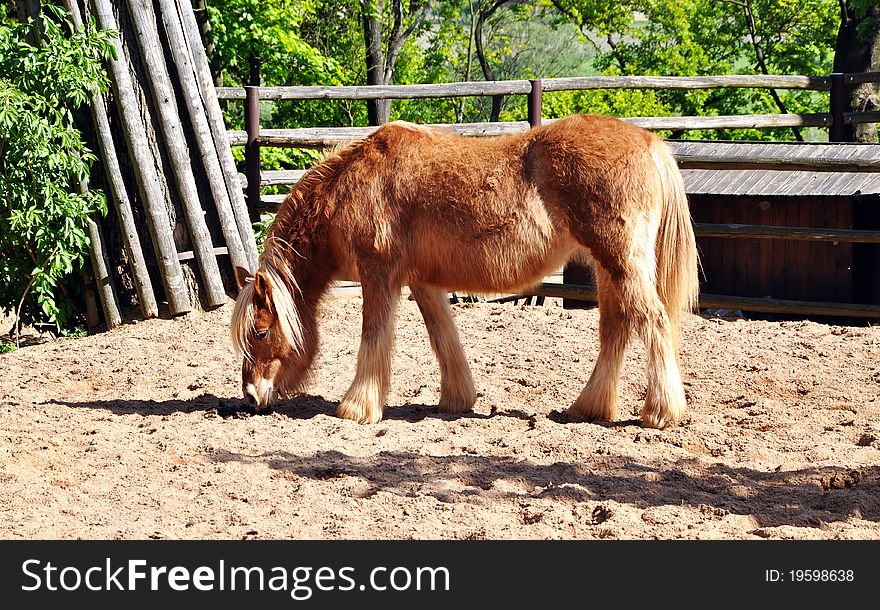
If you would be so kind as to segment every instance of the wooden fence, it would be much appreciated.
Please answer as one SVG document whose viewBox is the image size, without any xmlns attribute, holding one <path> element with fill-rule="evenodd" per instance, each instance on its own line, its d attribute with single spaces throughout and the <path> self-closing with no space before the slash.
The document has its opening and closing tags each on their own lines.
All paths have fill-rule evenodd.
<svg viewBox="0 0 880 610">
<path fill-rule="evenodd" d="M 378 127 L 260 129 L 260 100 L 347 100 L 404 99 L 510 95 L 527 95 L 527 121 L 435 125 L 463 135 L 478 137 L 518 133 L 555 120 L 542 118 L 542 92 L 596 89 L 675 89 L 684 90 L 730 88 L 799 89 L 829 92 L 829 113 L 707 116 L 637 117 L 622 119 L 650 130 L 669 130 L 827 127 L 830 142 L 842 142 L 846 125 L 880 122 L 880 112 L 846 112 L 846 87 L 862 83 L 880 82 L 880 72 L 823 75 L 818 77 L 741 75 L 696 77 L 606 76 L 436 84 L 372 86 L 315 86 L 216 88 L 218 99 L 245 101 L 245 131 L 228 131 L 230 146 L 245 146 L 245 178 L 248 204 L 253 219 L 262 211 L 276 207 L 284 196 L 261 196 L 262 186 L 296 184 L 304 170 L 264 172 L 260 171 L 260 146 L 322 149 L 371 134 Z M 851 172 L 880 172 L 880 155 L 849 155 L 847 159 L 828 154 L 793 155 L 796 145 L 780 143 L 778 154 L 756 156 L 738 151 L 746 143 L 709 143 L 697 152 L 679 150 L 674 140 L 669 142 L 682 169 L 756 169 Z M 880 244 L 880 231 L 750 225 L 695 223 L 695 235 L 706 237 L 812 240 Z M 773 313 L 879 318 L 879 305 L 817 302 L 700 294 L 701 308 L 721 308 Z M 532 289 L 531 295 L 590 301 L 596 301 L 595 289 L 578 285 L 544 283 Z"/>
</svg>

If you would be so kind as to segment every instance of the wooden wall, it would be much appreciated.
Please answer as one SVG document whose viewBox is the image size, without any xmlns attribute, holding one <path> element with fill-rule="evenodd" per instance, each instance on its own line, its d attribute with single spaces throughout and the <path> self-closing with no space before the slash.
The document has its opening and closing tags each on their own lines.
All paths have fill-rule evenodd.
<svg viewBox="0 0 880 610">
<path fill-rule="evenodd" d="M 713 294 L 848 303 L 853 302 L 853 245 L 849 243 L 817 242 L 796 240 L 702 237 L 697 239 L 702 262 L 701 292 Z M 694 222 L 748 224 L 799 227 L 818 227 L 843 229 L 862 228 L 853 226 L 853 199 L 843 197 L 737 197 L 713 195 L 690 195 L 690 202 Z"/>
</svg>

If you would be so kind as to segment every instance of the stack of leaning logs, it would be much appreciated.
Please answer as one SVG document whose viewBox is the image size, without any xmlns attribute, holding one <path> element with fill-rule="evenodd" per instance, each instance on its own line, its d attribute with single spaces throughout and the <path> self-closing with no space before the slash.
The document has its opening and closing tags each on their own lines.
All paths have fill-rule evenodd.
<svg viewBox="0 0 880 610">
<path fill-rule="evenodd" d="M 258 254 L 252 226 L 225 130 L 225 125 L 191 0 L 64 0 L 74 27 L 93 21 L 101 29 L 115 31 L 116 60 L 108 60 L 105 65 L 112 84 L 108 97 L 93 94 L 90 105 L 91 125 L 106 184 L 107 197 L 124 252 L 120 253 L 142 317 L 151 318 L 166 312 L 173 317 L 199 307 L 213 308 L 228 302 L 227 287 L 234 291 L 234 266 L 255 269 Z M 94 280 L 108 329 L 122 322 L 118 297 L 119 266 L 113 267 L 114 252 L 110 252 L 100 217 L 90 221 L 91 259 Z"/>
</svg>

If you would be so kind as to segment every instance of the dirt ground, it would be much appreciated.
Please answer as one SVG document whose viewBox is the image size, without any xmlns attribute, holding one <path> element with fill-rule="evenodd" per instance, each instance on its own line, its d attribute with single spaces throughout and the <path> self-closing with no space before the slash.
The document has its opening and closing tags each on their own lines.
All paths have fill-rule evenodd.
<svg viewBox="0 0 880 610">
<path fill-rule="evenodd" d="M 640 428 L 637 418 L 644 392 L 644 351 L 637 341 L 627 352 L 618 421 L 602 424 L 570 422 L 563 413 L 587 379 L 598 351 L 596 310 L 566 310 L 550 299 L 544 306 L 480 303 L 453 306 L 480 395 L 474 414 L 456 417 L 437 413 L 439 376 L 416 305 L 405 298 L 400 309 L 392 389 L 385 421 L 368 427 L 335 418 L 333 412 L 353 375 L 360 328 L 360 298 L 333 297 L 321 313 L 322 351 L 309 392 L 263 415 L 248 415 L 240 398 L 238 365 L 227 337 L 231 303 L 215 311 L 129 324 L 117 330 L 77 339 L 56 339 L 0 356 L 0 537 L 7 539 L 229 539 L 252 538 L 295 539 L 880 539 L 880 327 L 827 325 L 810 321 L 774 322 L 690 316 L 685 320 L 681 358 L 690 408 L 683 424 L 666 432 Z"/>
</svg>

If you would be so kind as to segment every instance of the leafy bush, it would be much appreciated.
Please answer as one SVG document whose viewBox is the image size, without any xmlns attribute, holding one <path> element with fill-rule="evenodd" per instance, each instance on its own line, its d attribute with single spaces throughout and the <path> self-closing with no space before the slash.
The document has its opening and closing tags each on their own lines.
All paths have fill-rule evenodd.
<svg viewBox="0 0 880 610">
<path fill-rule="evenodd" d="M 73 186 L 87 178 L 95 155 L 86 147 L 76 127 L 71 109 L 87 104 L 91 92 L 108 88 L 108 79 L 102 68 L 100 58 L 113 56 L 112 33 L 95 29 L 73 31 L 60 8 L 44 5 L 41 21 L 42 44 L 35 46 L 27 42 L 27 35 L 35 23 L 19 24 L 6 19 L 0 22 L 0 309 L 17 315 L 17 323 L 49 322 L 61 327 L 71 320 L 72 308 L 58 295 L 62 278 L 80 268 L 88 252 L 87 221 L 95 213 L 106 214 L 106 202 L 102 193 L 92 190 L 80 195 Z"/>
</svg>

